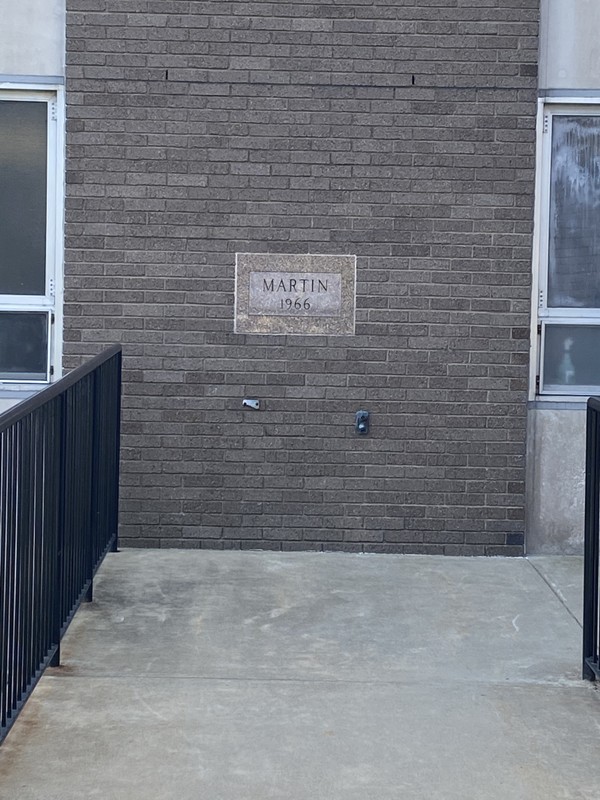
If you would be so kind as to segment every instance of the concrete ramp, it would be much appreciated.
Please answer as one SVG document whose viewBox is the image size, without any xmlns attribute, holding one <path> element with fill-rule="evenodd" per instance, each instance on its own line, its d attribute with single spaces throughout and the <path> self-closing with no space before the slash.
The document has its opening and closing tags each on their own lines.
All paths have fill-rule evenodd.
<svg viewBox="0 0 600 800">
<path fill-rule="evenodd" d="M 63 643 L 63 667 L 47 672 L 0 751 L 0 800 L 375 800 L 548 800 L 570 798 L 597 800 L 600 793 L 600 703 L 594 686 L 580 681 L 580 602 L 582 558 L 499 559 L 302 553 L 128 550 L 109 555 L 95 583 L 95 602 L 79 611 Z"/>
</svg>

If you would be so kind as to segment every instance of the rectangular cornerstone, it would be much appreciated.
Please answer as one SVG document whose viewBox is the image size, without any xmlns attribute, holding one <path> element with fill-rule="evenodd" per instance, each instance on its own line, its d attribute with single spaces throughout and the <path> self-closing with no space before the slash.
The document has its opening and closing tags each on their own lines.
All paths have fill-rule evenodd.
<svg viewBox="0 0 600 800">
<path fill-rule="evenodd" d="M 235 333 L 327 335 L 354 334 L 355 308 L 356 256 L 340 255 L 237 253 L 236 258 Z"/>
</svg>

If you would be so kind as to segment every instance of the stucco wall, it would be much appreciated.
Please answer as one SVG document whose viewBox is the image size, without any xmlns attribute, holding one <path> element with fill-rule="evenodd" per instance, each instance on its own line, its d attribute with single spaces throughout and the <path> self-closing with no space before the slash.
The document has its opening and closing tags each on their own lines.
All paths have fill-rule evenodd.
<svg viewBox="0 0 600 800">
<path fill-rule="evenodd" d="M 528 489 L 527 552 L 541 554 L 581 554 L 583 550 L 583 528 L 585 472 L 585 409 L 548 408 L 531 409 L 529 413 Z"/>
<path fill-rule="evenodd" d="M 0 76 L 32 76 L 55 77 L 64 75 L 65 25 L 65 15 L 64 0 L 15 0 L 15 2 L 3 2 L 0 9 L 2 20 L 0 26 Z"/>
<path fill-rule="evenodd" d="M 582 90 L 594 90 L 600 87 L 600 3 L 596 0 L 542 0 L 540 35 L 540 88 L 551 90 L 567 89 Z"/>
</svg>

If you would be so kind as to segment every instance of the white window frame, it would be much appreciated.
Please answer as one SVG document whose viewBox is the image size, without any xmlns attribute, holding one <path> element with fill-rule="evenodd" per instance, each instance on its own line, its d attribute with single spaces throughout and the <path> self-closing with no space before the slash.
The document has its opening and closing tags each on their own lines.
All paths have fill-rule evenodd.
<svg viewBox="0 0 600 800">
<path fill-rule="evenodd" d="M 532 294 L 530 380 L 529 400 L 580 402 L 589 395 L 600 393 L 600 386 L 579 386 L 570 388 L 549 387 L 544 390 L 543 359 L 546 329 L 549 324 L 586 325 L 600 326 L 600 308 L 552 308 L 547 306 L 548 286 L 548 263 L 550 216 L 552 120 L 555 116 L 571 116 L 575 115 L 600 116 L 600 97 L 567 97 L 538 100 L 536 143 L 537 158 L 535 188 L 534 234 L 532 260 Z"/>
<path fill-rule="evenodd" d="M 47 372 L 45 380 L 22 380 L 0 379 L 0 392 L 12 392 L 35 391 L 62 376 L 63 329 L 63 302 L 64 292 L 63 279 L 64 247 L 63 243 L 64 211 L 65 138 L 64 133 L 65 108 L 64 87 L 60 85 L 47 85 L 0 82 L 0 101 L 9 100 L 24 102 L 44 102 L 48 103 L 47 152 L 46 254 L 46 283 L 44 295 L 0 295 L 0 311 L 36 311 L 47 312 L 49 326 Z"/>
</svg>

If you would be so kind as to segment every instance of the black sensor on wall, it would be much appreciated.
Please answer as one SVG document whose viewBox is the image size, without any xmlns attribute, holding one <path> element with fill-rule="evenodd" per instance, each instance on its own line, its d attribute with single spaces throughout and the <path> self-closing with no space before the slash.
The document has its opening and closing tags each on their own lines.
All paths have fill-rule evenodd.
<svg viewBox="0 0 600 800">
<path fill-rule="evenodd" d="M 355 421 L 355 429 L 358 434 L 364 435 L 368 434 L 369 430 L 369 412 L 364 410 L 360 410 L 356 412 Z"/>
</svg>

